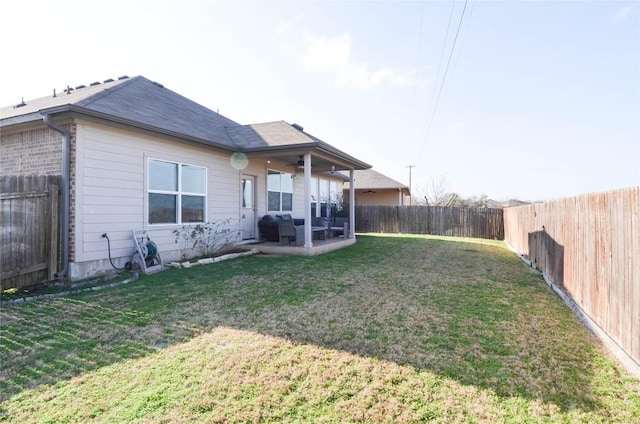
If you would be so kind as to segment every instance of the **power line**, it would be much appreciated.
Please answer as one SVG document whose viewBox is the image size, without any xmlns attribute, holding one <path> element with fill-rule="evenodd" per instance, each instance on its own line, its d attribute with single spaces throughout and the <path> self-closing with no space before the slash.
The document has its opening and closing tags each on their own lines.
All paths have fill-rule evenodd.
<svg viewBox="0 0 640 424">
<path fill-rule="evenodd" d="M 436 75 L 438 77 L 440 77 L 440 72 L 441 72 L 444 55 L 447 44 L 449 37 L 450 28 L 454 10 L 455 6 L 455 1 L 451 1 L 451 7 L 448 20 L 447 27 L 445 34 L 445 38 L 442 47 L 438 64 Z M 437 84 L 434 84 L 432 94 L 432 98 L 435 97 Z"/>
<path fill-rule="evenodd" d="M 437 87 L 437 83 L 440 79 L 440 74 L 442 67 L 443 60 L 445 51 L 449 37 L 450 28 L 454 10 L 455 6 L 455 1 L 451 0 L 451 7 L 447 24 L 447 28 L 445 32 L 445 36 L 439 58 L 437 71 L 435 75 L 436 77 L 434 81 L 433 87 L 431 91 L 431 98 L 434 99 L 436 94 Z M 417 74 L 416 76 L 416 85 L 414 85 L 414 105 L 412 117 L 412 128 L 415 122 L 415 118 L 416 102 L 415 98 L 417 90 Z M 420 34 L 422 30 L 422 9 L 421 11 Z M 420 154 L 418 157 L 420 160 L 422 154 L 423 145 L 421 148 Z M 419 61 L 420 56 L 418 56 Z"/>
<path fill-rule="evenodd" d="M 458 51 L 462 51 L 464 48 L 466 37 L 470 23 L 469 23 L 472 18 L 476 3 L 474 0 L 471 5 L 470 10 L 467 15 L 466 22 L 465 20 L 466 25 L 466 29 L 463 29 L 462 36 L 460 42 Z M 454 72 L 460 59 L 461 54 L 458 54 L 454 60 L 452 68 L 452 72 Z M 452 78 L 453 76 L 455 74 L 452 74 Z"/>
<path fill-rule="evenodd" d="M 421 1 L 420 21 L 418 37 L 417 60 L 415 78 L 414 84 L 413 95 L 413 107 L 412 120 L 411 124 L 413 128 L 415 121 L 416 102 L 417 94 L 417 87 L 418 83 L 420 66 L 421 58 L 422 31 L 423 25 L 423 17 L 424 1 Z"/>
<path fill-rule="evenodd" d="M 465 0 L 464 6 L 458 24 L 456 32 L 454 39 L 445 69 L 438 93 L 434 105 L 423 144 L 420 153 L 418 157 L 421 158 L 424 152 L 432 126 L 437 109 L 444 85 L 449 68 L 460 30 L 462 24 L 468 1 L 469 0 Z"/>
</svg>

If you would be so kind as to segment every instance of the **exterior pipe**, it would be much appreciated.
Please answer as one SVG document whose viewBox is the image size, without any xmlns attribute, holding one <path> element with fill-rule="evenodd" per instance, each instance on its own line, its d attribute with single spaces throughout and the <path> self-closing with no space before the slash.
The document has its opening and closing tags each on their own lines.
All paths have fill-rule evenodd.
<svg viewBox="0 0 640 424">
<path fill-rule="evenodd" d="M 60 216 L 61 240 L 61 268 L 54 274 L 56 279 L 60 279 L 68 273 L 69 261 L 69 217 L 70 213 L 69 209 L 70 173 L 70 133 L 63 128 L 52 123 L 49 115 L 45 114 L 42 121 L 50 128 L 63 135 L 62 162 L 62 212 Z"/>
</svg>

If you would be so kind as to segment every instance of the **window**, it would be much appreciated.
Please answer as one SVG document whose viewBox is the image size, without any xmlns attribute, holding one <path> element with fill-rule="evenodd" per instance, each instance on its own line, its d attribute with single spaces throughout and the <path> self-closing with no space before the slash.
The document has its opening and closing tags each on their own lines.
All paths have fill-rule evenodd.
<svg viewBox="0 0 640 424">
<path fill-rule="evenodd" d="M 253 208 L 253 180 L 249 178 L 242 178 L 242 208 Z"/>
<path fill-rule="evenodd" d="M 311 181 L 311 216 L 313 217 L 317 217 L 319 212 L 318 207 L 318 179 L 316 178 L 312 178 Z"/>
<path fill-rule="evenodd" d="M 150 159 L 148 170 L 148 224 L 204 223 L 206 219 L 205 209 L 206 205 L 206 168 L 158 160 Z"/>
<path fill-rule="evenodd" d="M 341 195 L 339 182 L 332 180 L 313 178 L 311 180 L 311 213 L 312 217 L 320 217 L 335 216 L 337 212 L 342 195 Z"/>
<path fill-rule="evenodd" d="M 268 170 L 267 180 L 268 202 L 268 211 L 293 211 L 293 175 L 289 173 L 276 171 Z"/>
<path fill-rule="evenodd" d="M 341 193 L 339 187 L 338 182 L 334 181 L 330 181 L 330 216 L 335 216 L 337 213 L 341 196 Z"/>
<path fill-rule="evenodd" d="M 320 217 L 328 217 L 328 211 L 327 207 L 329 202 L 329 180 L 322 179 L 319 181 L 320 199 L 321 204 L 320 209 Z"/>
</svg>

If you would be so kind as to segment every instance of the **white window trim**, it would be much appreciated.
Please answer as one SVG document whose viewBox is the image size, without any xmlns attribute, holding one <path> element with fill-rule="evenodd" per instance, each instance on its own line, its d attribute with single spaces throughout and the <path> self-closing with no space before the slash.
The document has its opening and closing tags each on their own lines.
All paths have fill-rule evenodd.
<svg viewBox="0 0 640 424">
<path fill-rule="evenodd" d="M 310 203 L 316 203 L 316 213 L 315 217 L 321 217 L 323 203 L 327 209 L 327 215 L 329 213 L 334 201 L 336 201 L 340 193 L 340 186 L 343 182 L 338 180 L 324 177 L 313 177 L 312 182 L 313 184 L 315 178 L 315 187 L 312 188 L 312 193 L 318 194 L 317 195 L 316 201 Z M 320 195 L 322 191 L 321 187 L 324 183 L 327 196 L 328 197 L 324 198 Z M 335 182 L 335 189 L 332 193 L 331 187 Z"/>
<path fill-rule="evenodd" d="M 312 217 L 318 217 L 320 213 L 319 189 L 319 182 L 320 178 L 316 177 L 311 177 L 311 197 L 312 195 L 311 201 Z M 315 215 L 313 215 L 314 210 L 313 206 L 315 203 Z M 312 199 L 315 194 L 315 201 Z"/>
<path fill-rule="evenodd" d="M 283 174 L 290 175 L 293 180 L 295 174 L 289 172 L 276 169 L 269 168 L 267 169 L 266 194 L 266 201 L 267 213 L 293 213 L 294 205 L 294 180 L 292 183 L 292 189 L 291 193 L 292 197 L 292 205 L 291 210 L 282 210 L 282 195 L 283 191 L 281 186 L 279 191 L 280 193 L 280 210 L 273 210 L 269 209 L 269 190 L 269 176 L 269 172 L 275 172 L 280 174 L 281 178 Z"/>
<path fill-rule="evenodd" d="M 145 201 L 147 205 L 145 221 L 146 225 L 154 227 L 158 226 L 179 225 L 193 225 L 202 224 L 208 222 L 208 168 L 203 166 L 163 159 L 153 158 L 147 158 L 147 167 L 146 171 L 147 177 Z M 168 194 L 176 196 L 176 222 L 172 223 L 155 223 L 153 224 L 149 222 L 150 207 L 149 202 L 149 194 Z M 178 165 L 178 191 L 173 191 L 150 189 L 151 182 L 150 165 L 152 161 L 168 163 Z M 188 166 L 203 169 L 205 173 L 204 189 L 204 193 L 199 193 L 182 191 L 182 166 Z M 203 197 L 204 201 L 203 222 L 182 222 L 182 195 Z"/>
</svg>

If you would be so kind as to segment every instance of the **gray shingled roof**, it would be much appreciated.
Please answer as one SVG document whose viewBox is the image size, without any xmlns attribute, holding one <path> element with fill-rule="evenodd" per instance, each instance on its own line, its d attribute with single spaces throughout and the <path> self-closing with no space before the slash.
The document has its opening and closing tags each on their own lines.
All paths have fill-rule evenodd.
<svg viewBox="0 0 640 424">
<path fill-rule="evenodd" d="M 15 108 L 11 106 L 0 110 L 0 122 L 10 124 L 13 118 L 33 114 L 39 119 L 37 112 L 49 113 L 71 111 L 104 118 L 179 136 L 186 136 L 232 149 L 237 148 L 228 136 L 225 127 L 241 126 L 240 124 L 141 76 L 115 81 L 73 90 L 70 94 L 60 93 L 56 97 L 50 96 L 26 102 L 26 106 Z"/>
<path fill-rule="evenodd" d="M 314 149 L 340 158 L 358 168 L 369 168 L 369 165 L 339 150 L 325 142 L 303 131 L 301 127 L 291 125 L 283 121 L 249 125 L 242 125 L 162 86 L 141 76 L 131 78 L 123 77 L 119 79 L 59 93 L 38 99 L 27 101 L 22 107 L 11 106 L 0 108 L 0 128 L 25 122 L 41 120 L 43 114 L 55 114 L 69 113 L 101 119 L 202 143 L 222 149 L 234 151 L 258 152 L 276 150 Z"/>
<path fill-rule="evenodd" d="M 228 126 L 239 126 L 240 124 L 217 113 L 191 100 L 142 77 L 137 77 L 109 92 L 82 100 L 78 106 L 115 117 L 141 122 L 154 127 L 236 148 L 224 129 Z"/>
<path fill-rule="evenodd" d="M 268 147 L 296 145 L 315 143 L 316 141 L 303 132 L 283 121 L 275 121 L 275 122 L 247 125 L 227 128 L 227 132 L 235 143 L 237 145 L 243 149 L 258 149 Z"/>
<path fill-rule="evenodd" d="M 354 186 L 356 190 L 361 189 L 397 189 L 399 188 L 409 190 L 409 187 L 378 172 L 372 169 L 368 169 L 364 170 L 354 170 Z M 349 182 L 345 183 L 345 188 L 349 188 Z"/>
<path fill-rule="evenodd" d="M 77 89 L 71 88 L 71 91 L 62 90 L 56 91 L 56 97 L 53 97 L 53 94 L 45 97 L 26 101 L 24 106 L 13 105 L 0 108 L 0 118 L 4 121 L 9 118 L 26 115 L 39 112 L 41 110 L 64 105 L 70 105 L 91 97 L 106 90 L 111 89 L 132 80 L 126 77 L 121 77 L 122 79 Z"/>
</svg>

